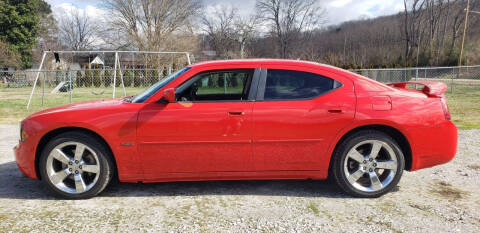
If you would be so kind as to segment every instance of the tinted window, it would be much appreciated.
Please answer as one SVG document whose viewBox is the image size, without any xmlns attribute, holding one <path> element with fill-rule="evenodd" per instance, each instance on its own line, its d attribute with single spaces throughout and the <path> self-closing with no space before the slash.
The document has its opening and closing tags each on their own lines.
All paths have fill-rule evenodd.
<svg viewBox="0 0 480 233">
<path fill-rule="evenodd" d="M 304 99 L 310 99 L 319 96 L 342 85 L 340 83 L 332 79 L 316 74 L 306 72 L 286 70 L 275 70 L 269 69 L 267 75 L 264 96 L 264 100 L 281 100 Z"/>
<path fill-rule="evenodd" d="M 225 71 L 211 72 L 199 75 L 188 81 L 180 87 L 178 88 L 177 101 L 215 101 L 238 100 L 245 100 L 248 96 L 248 91 L 253 72 L 253 70 L 236 70 L 232 71 Z"/>
</svg>

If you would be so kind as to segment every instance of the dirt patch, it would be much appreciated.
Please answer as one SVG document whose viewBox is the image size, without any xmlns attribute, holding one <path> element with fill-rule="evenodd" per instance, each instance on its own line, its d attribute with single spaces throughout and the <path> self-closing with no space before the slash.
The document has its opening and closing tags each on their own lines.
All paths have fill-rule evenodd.
<svg viewBox="0 0 480 233">
<path fill-rule="evenodd" d="M 468 165 L 467 167 L 470 169 L 480 171 L 480 165 Z"/>
<path fill-rule="evenodd" d="M 441 181 L 436 183 L 435 188 L 431 191 L 445 198 L 452 200 L 456 200 L 461 199 L 465 196 L 468 195 L 468 192 L 452 186 L 452 185 L 444 181 Z"/>
</svg>

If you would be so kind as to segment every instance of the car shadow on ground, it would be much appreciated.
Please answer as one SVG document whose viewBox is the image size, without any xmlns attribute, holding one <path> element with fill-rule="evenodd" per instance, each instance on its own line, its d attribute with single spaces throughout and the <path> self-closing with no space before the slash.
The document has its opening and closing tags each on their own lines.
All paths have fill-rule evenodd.
<svg viewBox="0 0 480 233">
<path fill-rule="evenodd" d="M 298 180 L 275 180 L 271 181 L 209 181 L 187 182 L 147 183 L 121 183 L 115 182 L 107 187 L 100 195 L 104 197 L 126 197 L 171 196 L 191 196 L 214 195 L 256 195 L 279 196 L 310 197 L 344 198 L 349 197 L 342 192 L 336 185 L 328 181 Z M 0 198 L 11 199 L 57 199 L 46 188 L 41 181 L 30 179 L 21 174 L 15 162 L 0 163 Z"/>
</svg>

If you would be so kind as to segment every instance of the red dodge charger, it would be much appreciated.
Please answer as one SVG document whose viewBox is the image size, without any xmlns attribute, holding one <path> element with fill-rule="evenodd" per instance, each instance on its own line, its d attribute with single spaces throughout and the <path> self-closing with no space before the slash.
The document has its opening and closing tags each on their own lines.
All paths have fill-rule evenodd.
<svg viewBox="0 0 480 233">
<path fill-rule="evenodd" d="M 455 156 L 457 144 L 457 128 L 451 121 L 444 93 L 447 85 L 437 82 L 405 82 L 386 85 L 347 71 L 326 65 L 302 61 L 265 59 L 261 60 L 235 60 L 198 63 L 184 68 L 163 79 L 138 95 L 119 99 L 92 101 L 59 106 L 35 113 L 21 122 L 20 142 L 14 149 L 18 168 L 28 177 L 42 180 L 48 188 L 61 197 L 72 199 L 88 198 L 99 194 L 113 178 L 123 182 L 153 182 L 209 180 L 274 179 L 325 179 L 330 176 L 345 192 L 358 197 L 379 197 L 395 187 L 400 180 L 403 170 L 411 171 L 448 162 Z M 411 88 L 413 84 L 424 89 Z"/>
</svg>

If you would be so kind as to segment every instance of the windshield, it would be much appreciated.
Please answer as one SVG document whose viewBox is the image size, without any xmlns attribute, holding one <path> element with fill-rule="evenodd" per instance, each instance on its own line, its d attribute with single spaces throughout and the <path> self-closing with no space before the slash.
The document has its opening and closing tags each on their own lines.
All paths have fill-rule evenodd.
<svg viewBox="0 0 480 233">
<path fill-rule="evenodd" d="M 190 67 L 186 67 L 182 69 L 181 69 L 167 77 L 161 80 L 150 87 L 143 92 L 133 98 L 132 102 L 135 103 L 141 103 L 143 102 L 163 87 L 190 69 Z"/>
</svg>

